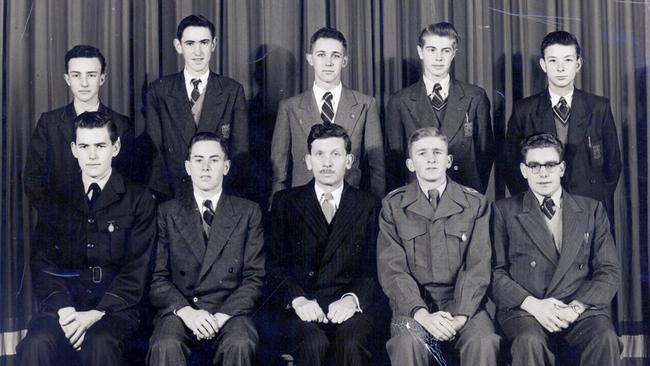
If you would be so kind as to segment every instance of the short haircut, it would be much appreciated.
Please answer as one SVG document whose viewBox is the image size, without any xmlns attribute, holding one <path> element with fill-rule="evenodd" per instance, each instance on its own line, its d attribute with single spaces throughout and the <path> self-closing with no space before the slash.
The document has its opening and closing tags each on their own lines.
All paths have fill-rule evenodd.
<svg viewBox="0 0 650 366">
<path fill-rule="evenodd" d="M 342 138 L 344 141 L 346 153 L 349 154 L 351 153 L 351 140 L 348 134 L 345 129 L 341 126 L 336 124 L 330 123 L 316 123 L 311 129 L 307 141 L 308 153 L 311 154 L 311 149 L 313 141 L 318 139 L 335 138 Z"/>
<path fill-rule="evenodd" d="M 552 45 L 556 44 L 570 46 L 575 46 L 576 50 L 577 57 L 580 58 L 581 56 L 581 48 L 579 43 L 576 37 L 572 34 L 568 32 L 564 31 L 554 31 L 546 35 L 542 41 L 540 48 L 541 53 L 541 57 L 544 58 L 544 53 L 546 48 Z"/>
<path fill-rule="evenodd" d="M 195 27 L 204 27 L 209 29 L 213 40 L 216 36 L 216 30 L 214 24 L 202 15 L 196 15 L 192 14 L 182 19 L 178 25 L 177 29 L 176 38 L 180 41 L 182 38 L 183 33 L 186 28 L 194 26 Z"/>
<path fill-rule="evenodd" d="M 229 160 L 229 153 L 227 145 L 227 142 L 216 134 L 212 132 L 198 132 L 192 137 L 188 146 L 188 151 L 187 155 L 186 160 L 189 161 L 191 157 L 191 151 L 194 144 L 201 141 L 214 141 L 218 143 L 223 151 L 225 156 L 225 160 Z"/>
<path fill-rule="evenodd" d="M 424 28 L 420 33 L 418 40 L 418 46 L 423 47 L 424 45 L 424 37 L 431 35 L 436 35 L 442 37 L 447 37 L 452 39 L 454 47 L 457 47 L 461 40 L 460 36 L 452 24 L 447 22 L 438 22 L 440 23 L 431 24 Z"/>
<path fill-rule="evenodd" d="M 410 136 L 408 140 L 407 151 L 407 155 L 410 157 L 412 145 L 416 142 L 424 138 L 429 137 L 440 138 L 448 147 L 448 141 L 447 136 L 440 131 L 437 127 L 424 127 L 414 131 Z"/>
<path fill-rule="evenodd" d="M 68 68 L 70 59 L 77 58 L 97 58 L 101 65 L 101 74 L 105 74 L 106 64 L 105 58 L 98 48 L 88 45 L 76 45 L 71 49 L 66 52 L 65 57 L 65 73 L 68 74 Z"/>
<path fill-rule="evenodd" d="M 110 117 L 109 115 L 99 112 L 84 112 L 77 116 L 74 120 L 73 138 L 72 142 L 76 142 L 77 134 L 77 130 L 81 128 L 90 129 L 107 127 L 109 135 L 112 144 L 115 144 L 119 136 L 116 125 Z"/>
<path fill-rule="evenodd" d="M 555 149 L 558 153 L 561 161 L 563 161 L 564 148 L 562 143 L 554 134 L 550 133 L 538 133 L 530 136 L 523 141 L 521 145 L 521 161 L 526 164 L 526 155 L 529 150 L 536 149 L 546 148 L 550 147 Z"/>
<path fill-rule="evenodd" d="M 309 51 L 311 54 L 314 45 L 316 41 L 322 38 L 327 38 L 336 40 L 342 43 L 344 50 L 347 50 L 347 43 L 346 39 L 342 33 L 335 28 L 327 27 L 323 27 L 318 30 L 312 35 L 310 39 Z"/>
</svg>

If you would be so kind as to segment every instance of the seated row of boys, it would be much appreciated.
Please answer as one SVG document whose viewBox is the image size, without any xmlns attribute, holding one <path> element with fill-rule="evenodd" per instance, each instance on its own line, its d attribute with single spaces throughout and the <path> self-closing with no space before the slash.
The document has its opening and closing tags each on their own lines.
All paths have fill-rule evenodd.
<svg viewBox="0 0 650 366">
<path fill-rule="evenodd" d="M 33 205 L 38 208 L 56 201 L 65 183 L 77 174 L 76 164 L 67 151 L 75 116 L 86 111 L 99 111 L 112 116 L 122 142 L 122 152 L 115 163 L 116 169 L 126 176 L 148 184 L 160 202 L 177 196 L 190 185 L 184 166 L 189 141 L 197 132 L 213 132 L 225 140 L 234 164 L 229 175 L 233 187 L 245 192 L 248 184 L 263 207 L 272 194 L 286 188 L 304 185 L 311 177 L 302 160 L 306 153 L 304 142 L 312 126 L 318 123 L 334 123 L 345 128 L 351 140 L 351 151 L 355 158 L 346 174 L 349 184 L 366 189 L 379 197 L 413 179 L 403 163 L 407 154 L 407 138 L 418 128 L 434 126 L 446 135 L 454 162 L 448 173 L 451 178 L 482 193 L 486 191 L 495 155 L 499 157 L 496 172 L 513 194 L 525 191 L 526 185 L 519 173 L 519 146 L 526 137 L 541 132 L 554 133 L 566 147 L 566 160 L 569 164 L 563 180 L 565 190 L 602 201 L 609 217 L 613 221 L 613 196 L 621 171 L 621 159 L 616 130 L 608 100 L 574 88 L 574 81 L 583 64 L 580 45 L 572 34 L 562 31 L 550 32 L 541 43 L 539 63 L 547 78 L 548 89 L 515 103 L 502 150 L 498 148 L 492 132 L 490 102 L 483 88 L 460 81 L 449 75 L 461 38 L 450 23 L 438 23 L 427 26 L 419 35 L 417 49 L 422 68 L 421 80 L 395 93 L 388 102 L 383 131 L 375 98 L 345 87 L 340 78 L 348 62 L 347 42 L 342 33 L 332 28 L 321 28 L 311 36 L 306 59 L 314 71 L 313 87 L 303 93 L 280 102 L 270 148 L 270 163 L 273 172 L 270 195 L 257 182 L 266 179 L 256 171 L 246 178 L 249 145 L 269 143 L 265 141 L 249 141 L 247 108 L 243 87 L 236 81 L 211 71 L 209 65 L 217 43 L 214 23 L 199 15 L 190 15 L 179 23 L 173 45 L 184 61 L 184 70 L 152 82 L 146 95 L 144 125 L 133 126 L 129 120 L 100 103 L 98 92 L 107 79 L 106 61 L 99 50 L 90 46 L 76 46 L 66 53 L 64 77 L 75 99 L 66 107 L 42 114 L 31 141 L 25 171 L 25 191 Z"/>
<path fill-rule="evenodd" d="M 553 365 L 552 341 L 564 342 L 580 351 L 582 365 L 620 365 L 620 348 L 608 310 L 620 280 L 620 269 L 605 210 L 600 202 L 565 192 L 560 183 L 566 168 L 562 143 L 552 134 L 531 135 L 522 146 L 520 172 L 529 185 L 526 192 L 494 203 L 492 211 L 483 194 L 455 182 L 446 174 L 453 163 L 444 134 L 434 127 L 418 129 L 409 137 L 406 167 L 417 179 L 385 196 L 381 207 L 378 199 L 349 185 L 343 178 L 352 165 L 351 141 L 344 128 L 333 123 L 315 124 L 308 135 L 305 163 L 313 178 L 307 184 L 276 193 L 272 211 L 272 249 L 268 266 L 265 259 L 261 209 L 254 203 L 226 193 L 222 181 L 232 168 L 227 146 L 217 135 L 205 131 L 192 137 L 184 165 L 193 189 L 157 207 L 149 190 L 124 178 L 111 167 L 121 150 L 115 122 L 101 113 L 87 112 L 76 117 L 70 147 L 82 172 L 66 185 L 62 202 L 40 216 L 34 240 L 31 267 L 39 309 L 17 351 L 20 365 L 63 365 L 78 357 L 84 365 L 123 365 L 124 339 L 139 326 L 138 307 L 149 281 L 149 258 L 155 245 L 155 263 L 148 296 L 157 311 L 147 359 L 149 365 L 184 365 L 196 346 L 214 350 L 214 365 L 252 365 L 260 345 L 252 317 L 260 304 L 267 268 L 274 311 L 284 323 L 291 351 L 299 365 L 369 365 L 369 344 L 374 332 L 373 311 L 375 288 L 379 282 L 392 307 L 391 337 L 386 346 L 393 365 L 429 365 L 433 341 L 448 342 L 459 351 L 463 365 L 496 365 L 500 340 L 484 307 L 489 287 L 497 308 L 497 321 L 511 345 L 512 365 Z"/>
</svg>

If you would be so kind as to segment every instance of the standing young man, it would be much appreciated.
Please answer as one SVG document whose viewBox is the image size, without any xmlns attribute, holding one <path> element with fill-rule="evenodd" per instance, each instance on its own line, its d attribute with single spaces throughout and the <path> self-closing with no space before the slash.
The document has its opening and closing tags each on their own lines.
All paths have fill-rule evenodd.
<svg viewBox="0 0 650 366">
<path fill-rule="evenodd" d="M 135 165 L 140 161 L 134 158 L 135 147 L 133 126 L 128 118 L 113 111 L 99 101 L 99 90 L 107 79 L 105 58 L 96 47 L 85 45 L 76 45 L 65 54 L 65 71 L 64 78 L 73 96 L 73 101 L 64 107 L 42 114 L 32 135 L 24 171 L 24 188 L 31 204 L 40 210 L 46 206 L 51 206 L 61 202 L 60 195 L 65 189 L 65 184 L 79 176 L 79 164 L 70 151 L 70 142 L 74 133 L 74 121 L 77 116 L 85 112 L 101 112 L 115 125 L 121 144 L 121 152 L 112 163 L 113 167 L 124 176 L 143 182 L 146 178 L 138 175 L 143 171 Z"/>
<path fill-rule="evenodd" d="M 618 137 L 609 102 L 606 98 L 590 94 L 574 87 L 575 79 L 583 64 L 580 45 L 573 34 L 563 31 L 556 31 L 546 35 L 541 44 L 540 66 L 547 76 L 548 88 L 537 94 L 516 102 L 508 124 L 505 146 L 505 179 L 511 194 L 524 192 L 529 188 L 520 172 L 520 145 L 528 136 L 544 132 L 553 133 L 565 147 L 564 157 L 567 167 L 562 180 L 563 188 L 572 193 L 593 198 L 603 203 L 612 224 L 614 217 L 613 196 L 622 168 Z"/>
<path fill-rule="evenodd" d="M 335 29 L 325 27 L 315 32 L 310 39 L 310 50 L 305 56 L 309 64 L 314 70 L 315 78 L 312 89 L 294 97 L 281 101 L 272 139 L 271 158 L 273 170 L 272 194 L 290 187 L 302 186 L 312 179 L 312 173 L 307 170 L 303 160 L 308 153 L 305 142 L 313 125 L 321 123 L 333 123 L 344 127 L 351 140 L 352 167 L 346 172 L 346 182 L 358 189 L 362 181 L 367 181 L 371 192 L 378 197 L 383 197 L 385 189 L 384 150 L 377 103 L 374 98 L 344 87 L 341 81 L 341 73 L 348 61 L 346 40 L 342 33 Z"/>
<path fill-rule="evenodd" d="M 486 92 L 480 87 L 468 84 L 451 77 L 450 72 L 453 60 L 456 55 L 460 38 L 452 24 L 443 22 L 429 25 L 420 32 L 417 49 L 423 71 L 422 79 L 416 83 L 395 93 L 389 100 L 385 124 L 388 149 L 387 171 L 388 189 L 398 188 L 414 178 L 405 168 L 404 162 L 408 156 L 407 139 L 416 130 L 423 127 L 432 126 L 438 128 L 448 139 L 449 154 L 453 156 L 453 163 L 447 173 L 455 181 L 485 194 L 493 162 L 494 142 L 491 121 L 490 105 Z"/>
<path fill-rule="evenodd" d="M 158 309 L 147 361 L 149 365 L 185 365 L 190 354 L 199 346 L 214 350 L 213 363 L 223 365 L 253 365 L 259 339 L 251 316 L 261 297 L 265 268 L 264 245 L 260 209 L 255 203 L 223 192 L 223 182 L 231 167 L 226 142 L 212 132 L 200 132 L 191 139 L 185 168 L 192 181 L 192 190 L 182 192 L 181 197 L 162 203 L 158 212 L 158 240 L 155 266 L 150 292 L 151 304 Z"/>
<path fill-rule="evenodd" d="M 489 230 L 490 209 L 485 197 L 473 189 L 460 185 L 446 175 L 453 162 L 448 152 L 447 137 L 435 127 L 417 129 L 409 138 L 407 147 L 409 155 L 406 164 L 410 172 L 416 173 L 416 180 L 390 193 L 384 199 L 379 220 L 380 232 L 377 243 L 379 281 L 392 306 L 391 338 L 386 346 L 393 365 L 429 365 L 431 351 L 427 346 L 429 336 L 440 342 L 449 342 L 460 352 L 461 365 L 496 365 L 500 338 L 495 334 L 493 324 L 484 307 L 486 291 L 490 282 L 490 268 L 491 252 Z"/>
<path fill-rule="evenodd" d="M 331 123 L 313 125 L 305 142 L 307 154 L 304 159 L 313 177 L 307 184 L 278 192 L 274 197 L 271 215 L 273 234 L 273 250 L 272 275 L 279 289 L 277 299 L 278 311 L 288 330 L 290 342 L 289 350 L 299 365 L 336 365 L 344 366 L 369 365 L 371 355 L 368 349 L 373 333 L 374 294 L 376 289 L 375 249 L 379 200 L 372 195 L 358 190 L 344 181 L 345 173 L 352 167 L 351 142 L 344 127 Z"/>
<path fill-rule="evenodd" d="M 85 112 L 75 118 L 69 147 L 81 170 L 71 181 L 64 185 L 61 204 L 39 211 L 39 219 L 32 245 L 31 267 L 35 296 L 38 301 L 38 312 L 31 321 L 27 336 L 17 347 L 18 365 L 59 365 L 72 363 L 79 357 L 83 365 L 124 365 L 123 342 L 128 335 L 138 328 L 139 318 L 136 307 L 143 296 L 148 278 L 150 253 L 155 236 L 155 201 L 148 190 L 125 179 L 112 168 L 112 161 L 120 152 L 120 141 L 116 124 L 104 114 L 96 112 Z"/>
<path fill-rule="evenodd" d="M 186 17 L 179 23 L 173 45 L 178 54 L 183 56 L 184 68 L 181 72 L 164 77 L 150 84 L 146 98 L 146 119 L 145 132 L 149 137 L 153 145 L 153 170 L 149 186 L 161 195 L 163 200 L 178 196 L 182 189 L 190 189 L 190 180 L 185 169 L 184 163 L 191 138 L 198 132 L 212 132 L 221 137 L 228 146 L 235 169 L 229 173 L 233 181 L 243 184 L 243 174 L 246 166 L 243 161 L 248 152 L 248 118 L 246 108 L 246 101 L 242 85 L 230 78 L 211 72 L 210 67 L 211 57 L 217 46 L 216 32 L 214 24 L 201 15 L 191 15 Z"/>
<path fill-rule="evenodd" d="M 494 257 L 493 262 L 492 297 L 497 306 L 497 320 L 511 344 L 512 366 L 555 365 L 555 357 L 550 344 L 557 343 L 576 348 L 580 354 L 580 365 L 620 365 L 620 345 L 610 316 L 610 304 L 619 286 L 621 277 L 618 255 L 610 230 L 606 213 L 601 202 L 566 192 L 560 183 L 567 170 L 563 155 L 563 144 L 553 134 L 544 133 L 528 137 L 521 149 L 520 173 L 529 186 L 528 191 L 494 203 L 492 235 Z"/>
</svg>

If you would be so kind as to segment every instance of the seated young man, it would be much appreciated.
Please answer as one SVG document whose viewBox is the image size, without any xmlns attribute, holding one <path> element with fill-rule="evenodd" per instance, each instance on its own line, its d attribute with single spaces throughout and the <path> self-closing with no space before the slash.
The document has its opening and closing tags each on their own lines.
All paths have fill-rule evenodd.
<svg viewBox="0 0 650 366">
<path fill-rule="evenodd" d="M 76 158 L 81 171 L 74 180 L 63 186 L 61 203 L 39 211 L 39 219 L 33 243 L 31 265 L 35 295 L 39 303 L 38 312 L 30 323 L 27 336 L 17 347 L 18 365 L 67 365 L 79 357 L 83 365 L 125 365 L 122 353 L 123 339 L 137 328 L 139 321 L 136 307 L 143 295 L 149 271 L 149 258 L 155 235 L 155 201 L 148 190 L 125 179 L 112 168 L 112 162 L 121 150 L 117 127 L 109 115 L 96 112 L 85 112 L 75 118 L 71 146 L 72 154 Z"/>
<path fill-rule="evenodd" d="M 147 361 L 149 365 L 185 365 L 192 351 L 198 347 L 214 349 L 213 363 L 223 365 L 253 365 L 258 342 L 258 334 L 250 316 L 261 296 L 265 267 L 263 232 L 259 207 L 253 202 L 230 195 L 223 190 L 223 178 L 231 170 L 226 141 L 211 132 L 202 132 L 195 135 L 190 142 L 185 168 L 192 181 L 192 190 L 161 205 L 158 214 L 158 236 L 157 253 L 150 294 L 152 304 L 158 309 Z"/>
<path fill-rule="evenodd" d="M 391 327 L 391 337 L 386 346 L 393 365 L 429 365 L 432 354 L 430 340 L 449 343 L 460 352 L 461 365 L 496 365 L 500 337 L 495 334 L 493 324 L 483 306 L 490 279 L 490 265 L 491 251 L 488 226 L 490 209 L 485 197 L 475 190 L 456 183 L 445 173 L 452 165 L 452 156 L 448 154 L 447 138 L 435 126 L 415 130 L 408 140 L 407 168 L 416 175 L 416 180 L 391 192 L 384 198 L 379 222 L 380 230 L 377 244 L 379 281 L 390 302 L 393 312 Z"/>
<path fill-rule="evenodd" d="M 290 342 L 289 350 L 299 365 L 330 365 L 345 366 L 370 365 L 369 341 L 373 338 L 373 307 L 376 288 L 375 249 L 379 200 L 368 193 L 358 190 L 344 180 L 346 171 L 352 167 L 351 141 L 344 127 L 330 123 L 318 123 L 311 128 L 306 144 L 308 153 L 305 157 L 307 168 L 313 175 L 313 179 L 307 184 L 278 192 L 274 196 L 271 215 L 273 235 L 273 253 L 272 274 L 277 286 L 278 312 L 286 327 Z"/>
<path fill-rule="evenodd" d="M 497 305 L 497 320 L 511 344 L 512 366 L 555 365 L 555 357 L 549 345 L 555 341 L 576 348 L 581 354 L 580 365 L 620 365 L 620 345 L 610 317 L 610 304 L 618 288 L 621 276 L 618 255 L 609 227 L 606 211 L 601 202 L 566 192 L 560 184 L 566 168 L 563 158 L 563 144 L 551 132 L 530 136 L 524 143 L 521 152 L 520 172 L 527 182 L 528 191 L 496 202 L 493 211 L 492 236 L 494 257 L 492 287 L 493 298 Z"/>
</svg>

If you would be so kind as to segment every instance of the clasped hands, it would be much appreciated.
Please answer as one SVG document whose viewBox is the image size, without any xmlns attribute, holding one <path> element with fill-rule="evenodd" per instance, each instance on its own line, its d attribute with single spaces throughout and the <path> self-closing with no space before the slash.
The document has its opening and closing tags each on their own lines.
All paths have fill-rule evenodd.
<svg viewBox="0 0 650 366">
<path fill-rule="evenodd" d="M 352 296 L 345 296 L 338 300 L 331 303 L 328 307 L 328 312 L 326 315 L 324 312 L 315 300 L 310 300 L 302 296 L 301 296 L 294 299 L 291 303 L 291 305 L 299 318 L 303 321 L 312 322 L 341 324 L 351 318 L 356 312 L 357 306 Z"/>
<path fill-rule="evenodd" d="M 424 308 L 419 308 L 414 315 L 414 319 L 429 333 L 438 341 L 448 341 L 454 338 L 459 330 L 464 326 L 467 320 L 467 317 L 463 315 L 452 316 L 449 312 L 442 311 L 438 311 L 434 313 L 430 313 Z"/>
<path fill-rule="evenodd" d="M 198 340 L 207 339 L 212 339 L 232 316 L 224 313 L 217 313 L 213 314 L 203 309 L 195 309 L 189 306 L 186 306 L 176 311 L 176 315 L 181 318 L 185 326 L 191 330 Z"/>
<path fill-rule="evenodd" d="M 97 310 L 82 311 L 78 311 L 73 307 L 66 307 L 58 310 L 57 313 L 59 317 L 59 323 L 66 337 L 75 350 L 79 351 L 85 338 L 85 335 L 88 329 L 103 317 L 105 313 Z"/>
<path fill-rule="evenodd" d="M 537 321 L 548 331 L 552 333 L 558 332 L 564 330 L 571 324 L 576 321 L 585 309 L 585 305 L 575 299 L 568 305 L 561 301 L 554 298 L 539 299 L 529 296 L 521 303 L 521 308 L 534 316 Z M 573 310 L 577 307 L 580 311 Z"/>
</svg>

